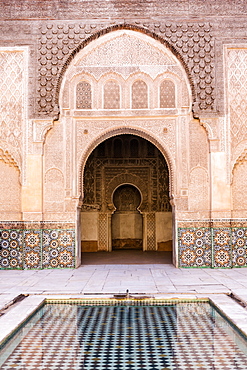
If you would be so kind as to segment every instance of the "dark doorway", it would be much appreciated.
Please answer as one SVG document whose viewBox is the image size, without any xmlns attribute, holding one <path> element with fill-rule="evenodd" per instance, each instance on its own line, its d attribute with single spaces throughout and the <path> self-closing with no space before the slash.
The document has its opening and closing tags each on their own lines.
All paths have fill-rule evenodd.
<svg viewBox="0 0 247 370">
<path fill-rule="evenodd" d="M 146 252 L 157 254 L 159 252 L 172 253 L 172 213 L 169 196 L 169 173 L 167 164 L 164 157 L 157 147 L 150 142 L 136 135 L 123 134 L 109 138 L 96 147 L 88 158 L 84 172 L 83 190 L 84 196 L 81 215 L 82 260 L 84 252 L 99 252 L 111 252 L 116 254 L 108 258 L 120 258 L 118 252 L 143 253 L 142 258 L 146 258 Z M 161 253 L 160 257 L 165 258 Z M 137 257 L 141 258 L 141 253 Z"/>
</svg>

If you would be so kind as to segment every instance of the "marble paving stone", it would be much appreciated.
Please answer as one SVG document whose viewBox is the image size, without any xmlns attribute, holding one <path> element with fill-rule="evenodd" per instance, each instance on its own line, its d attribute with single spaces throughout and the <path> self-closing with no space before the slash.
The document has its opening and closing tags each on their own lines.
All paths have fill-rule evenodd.
<svg viewBox="0 0 247 370">
<path fill-rule="evenodd" d="M 164 293 L 172 289 L 183 292 L 195 290 L 201 290 L 211 292 L 242 291 L 247 290 L 247 268 L 226 270 L 215 269 L 186 269 L 177 269 L 172 265 L 131 265 L 99 265 L 95 266 L 82 266 L 77 269 L 44 270 L 20 271 L 0 270 L 0 303 L 1 301 L 1 294 L 5 294 L 9 293 L 14 294 L 41 292 L 68 291 L 70 289 L 77 292 L 98 292 L 103 293 L 110 290 L 115 291 L 123 290 L 128 288 L 143 292 L 145 290 L 157 293 L 164 289 Z"/>
</svg>

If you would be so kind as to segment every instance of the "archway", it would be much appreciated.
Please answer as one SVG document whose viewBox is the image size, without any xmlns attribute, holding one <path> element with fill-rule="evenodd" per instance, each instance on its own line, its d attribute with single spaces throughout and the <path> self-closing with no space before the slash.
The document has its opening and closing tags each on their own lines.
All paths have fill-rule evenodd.
<svg viewBox="0 0 247 370">
<path fill-rule="evenodd" d="M 139 190 L 134 186 L 130 184 L 123 184 L 118 187 L 114 192 L 113 197 L 113 204 L 116 209 L 112 215 L 111 226 L 111 234 L 112 250 L 119 250 L 124 249 L 131 250 L 135 249 L 139 250 L 143 250 L 143 222 L 142 215 L 139 209 L 141 202 L 142 197 Z"/>
<path fill-rule="evenodd" d="M 82 253 L 104 251 L 110 252 L 114 250 L 124 249 L 133 250 L 138 249 L 142 251 L 167 252 L 172 253 L 172 212 L 169 193 L 169 173 L 167 164 L 165 159 L 157 147 L 147 140 L 135 135 L 123 134 L 106 139 L 94 149 L 86 162 L 83 179 L 84 187 L 84 197 L 81 212 L 81 233 Z"/>
<path fill-rule="evenodd" d="M 139 209 L 143 222 L 143 234 L 142 247 L 144 251 L 156 251 L 171 247 L 172 236 L 168 238 L 163 235 L 166 229 L 172 235 L 172 229 L 170 197 L 177 215 L 177 211 L 186 209 L 188 202 L 188 181 L 187 166 L 189 155 L 187 141 L 183 139 L 188 131 L 191 118 L 191 108 L 192 96 L 189 80 L 181 62 L 171 50 L 157 40 L 144 33 L 126 29 L 121 29 L 107 33 L 87 44 L 74 55 L 65 71 L 59 95 L 60 117 L 59 124 L 54 126 L 53 131 L 62 127 L 66 143 L 66 153 L 64 181 L 66 200 L 66 211 L 70 212 L 76 204 L 77 243 L 76 254 L 77 266 L 81 261 L 81 250 L 104 251 L 112 251 L 112 219 L 115 209 L 112 197 L 116 188 L 126 183 L 135 186 L 142 194 L 142 202 Z M 146 180 L 140 174 L 145 166 L 140 164 L 145 158 L 136 159 L 139 151 L 137 143 L 140 138 L 153 145 L 160 157 L 167 160 L 162 168 L 169 167 L 170 183 L 167 187 L 167 203 L 170 207 L 168 212 L 162 201 L 158 203 L 159 209 L 152 208 L 158 198 L 157 193 L 146 191 Z M 115 139 L 111 151 L 119 162 L 111 166 L 118 169 L 124 164 L 138 162 L 137 171 L 128 171 L 117 173 L 111 179 L 102 166 L 101 170 L 94 167 L 94 172 L 86 171 L 90 167 L 93 151 L 101 153 L 97 160 L 99 164 L 103 161 L 106 141 Z M 175 235 L 173 249 L 173 263 L 178 265 L 178 252 L 177 239 Z M 131 135 L 132 144 L 125 145 L 120 136 Z M 125 151 L 128 147 L 128 153 L 121 157 L 121 150 Z M 102 172 L 105 177 L 105 184 L 101 180 Z M 152 162 L 150 155 L 147 160 Z"/>
</svg>

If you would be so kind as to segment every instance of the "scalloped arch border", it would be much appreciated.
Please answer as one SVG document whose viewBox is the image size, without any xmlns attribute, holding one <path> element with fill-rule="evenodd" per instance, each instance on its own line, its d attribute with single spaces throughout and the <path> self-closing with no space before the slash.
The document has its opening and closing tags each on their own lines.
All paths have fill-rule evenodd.
<svg viewBox="0 0 247 370">
<path fill-rule="evenodd" d="M 167 41 L 153 32 L 145 28 L 139 26 L 128 24 L 118 24 L 104 29 L 97 32 L 89 37 L 85 40 L 76 48 L 72 51 L 66 60 L 62 68 L 55 87 L 55 103 L 59 113 L 59 95 L 64 75 L 66 71 L 76 54 L 80 52 L 83 48 L 93 41 L 108 33 L 119 30 L 129 30 L 139 32 L 149 36 L 167 47 L 179 61 L 187 74 L 188 80 L 190 84 L 192 97 L 192 101 L 196 102 L 195 86 L 194 83 L 193 78 L 190 72 L 186 63 L 180 53 Z"/>
<path fill-rule="evenodd" d="M 176 173 L 175 168 L 175 163 L 168 149 L 164 147 L 164 145 L 154 136 L 148 132 L 141 128 L 133 127 L 121 127 L 123 126 L 107 130 L 103 133 L 93 139 L 81 157 L 79 163 L 78 189 L 78 193 L 81 197 L 83 194 L 83 181 L 84 171 L 85 165 L 89 156 L 92 152 L 99 144 L 112 137 L 125 134 L 129 134 L 138 136 L 150 142 L 160 151 L 164 158 L 168 166 L 169 176 L 169 188 L 170 198 L 174 198 L 175 186 L 175 182 L 174 173 Z"/>
<path fill-rule="evenodd" d="M 138 176 L 133 174 L 128 173 L 126 174 L 120 174 L 114 177 L 108 184 L 106 188 L 106 202 L 109 203 L 114 202 L 111 198 L 116 190 L 116 189 L 122 185 L 127 184 L 131 185 L 137 188 L 140 193 L 141 197 L 141 202 L 138 208 L 144 203 L 147 202 L 147 196 L 144 195 L 147 193 L 147 187 L 144 186 L 143 183 L 142 179 Z"/>
</svg>

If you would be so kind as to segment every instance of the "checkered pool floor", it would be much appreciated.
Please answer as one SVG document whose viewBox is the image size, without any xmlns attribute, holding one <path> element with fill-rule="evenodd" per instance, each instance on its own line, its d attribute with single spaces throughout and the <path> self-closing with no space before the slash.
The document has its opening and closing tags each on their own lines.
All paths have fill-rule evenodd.
<svg viewBox="0 0 247 370">
<path fill-rule="evenodd" d="M 208 303 L 194 302 L 192 303 L 181 303 L 157 306 L 114 305 L 110 306 L 85 306 L 77 304 L 47 304 L 38 311 L 32 318 L 7 344 L 0 353 L 0 369 L 52 369 L 63 370 L 67 369 L 104 370 L 132 370 L 199 369 L 247 369 L 247 344 L 245 340 Z"/>
</svg>

